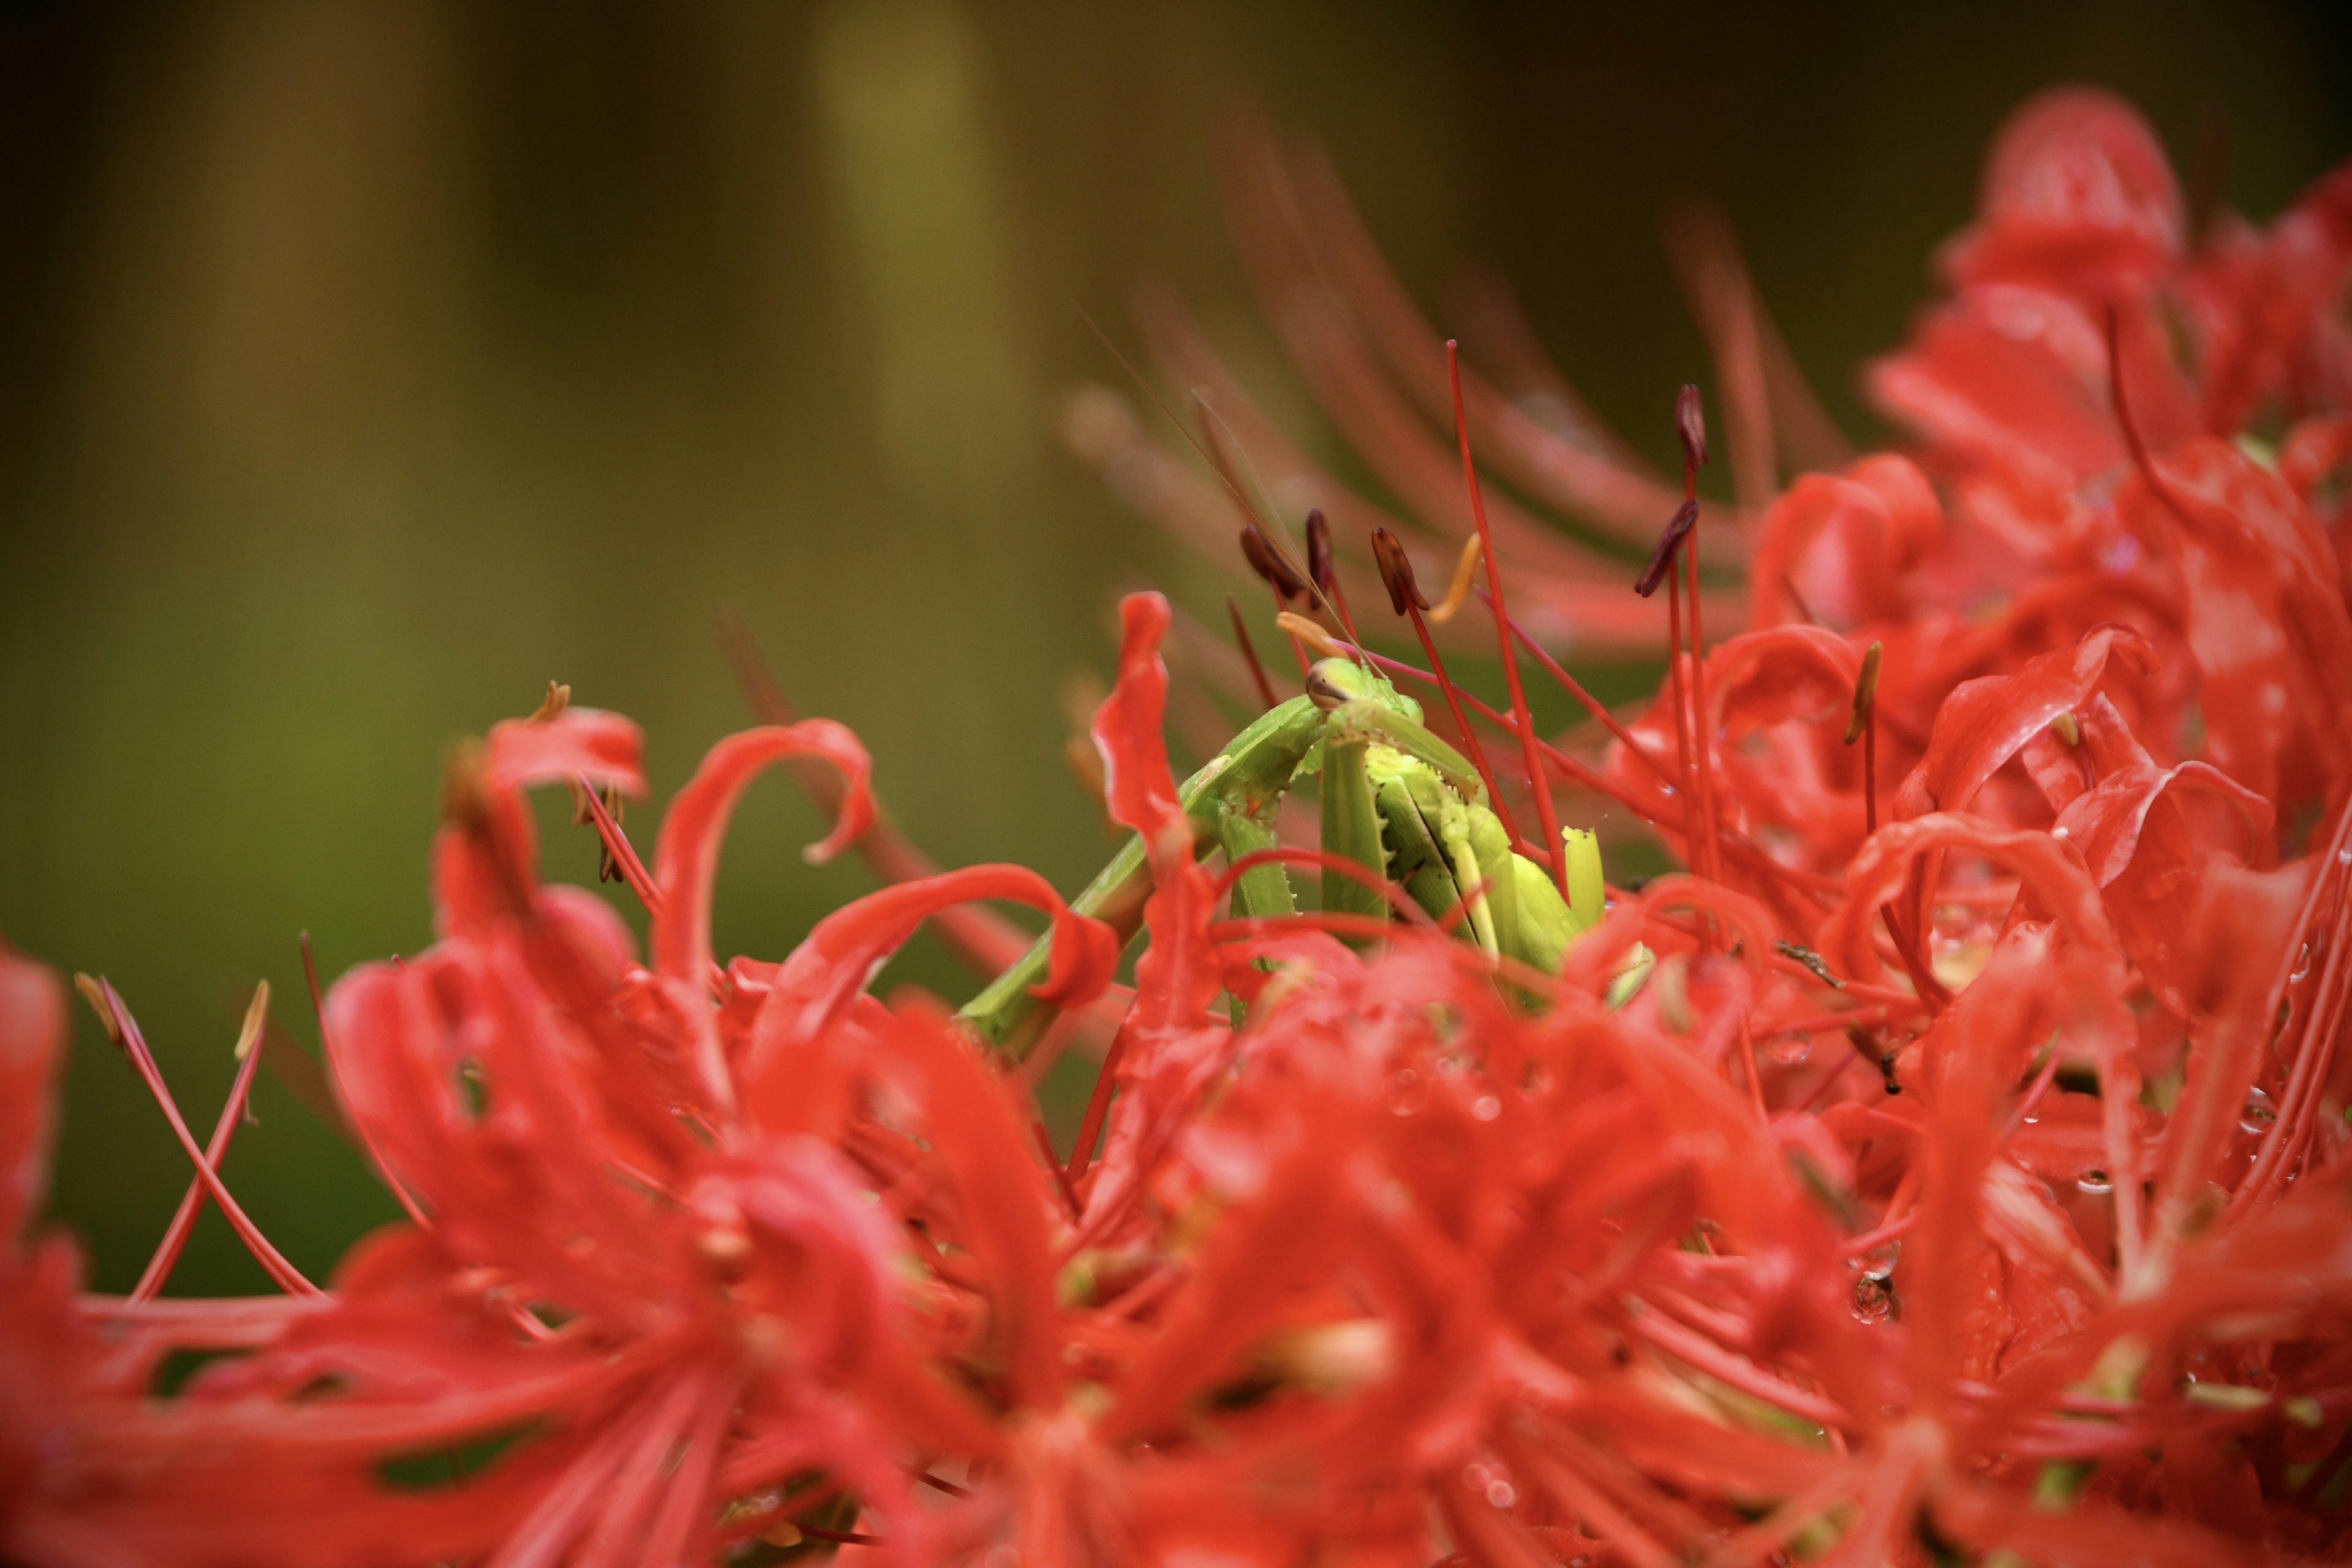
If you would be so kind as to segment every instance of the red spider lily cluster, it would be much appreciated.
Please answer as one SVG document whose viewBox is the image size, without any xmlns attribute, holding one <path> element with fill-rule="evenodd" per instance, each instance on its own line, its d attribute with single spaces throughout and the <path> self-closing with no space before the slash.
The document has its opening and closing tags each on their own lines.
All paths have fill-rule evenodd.
<svg viewBox="0 0 2352 1568">
<path fill-rule="evenodd" d="M 554 701 L 456 763 L 434 860 L 438 942 L 335 984 L 320 1022 L 341 1108 L 410 1218 L 362 1242 L 321 1290 L 247 1224 L 217 1173 L 255 1058 L 207 1145 L 179 1118 L 123 997 L 89 981 L 90 1005 L 163 1101 L 197 1180 L 153 1267 L 129 1298 L 82 1293 L 71 1242 L 33 1233 L 67 992 L 27 960 L 0 964 L 0 1558 L 51 1565 L 754 1563 L 816 1550 L 908 1563 L 2118 1563 L 2307 1561 L 2352 1546 L 2352 618 L 2346 613 L 2352 165 L 2263 231 L 2221 218 L 2190 239 L 2169 167 L 2127 109 L 2077 92 L 2029 105 L 1997 144 L 1979 219 L 1945 257 L 1952 292 L 1872 384 L 1918 437 L 1907 455 L 1827 462 L 1777 494 L 1779 458 L 1832 443 L 1713 229 L 1684 247 L 1721 362 L 1742 510 L 1706 518 L 1601 433 L 1503 324 L 1490 357 L 1516 386 L 1458 380 L 1314 167 L 1251 142 L 1236 182 L 1253 261 L 1318 395 L 1422 524 L 1391 520 L 1309 469 L 1162 304 L 1152 334 L 1281 488 L 1311 481 L 1344 543 L 1375 524 L 1486 541 L 1486 618 L 1503 649 L 1670 644 L 1662 693 L 1591 751 L 1538 736 L 1517 686 L 1504 712 L 1443 687 L 1510 741 L 1486 752 L 1505 792 L 1634 814 L 1691 868 L 1618 894 L 1554 975 L 1527 973 L 1410 920 L 1352 945 L 1328 919 L 1227 921 L 1168 764 L 1165 602 L 1129 597 L 1117 687 L 1092 723 L 1109 812 L 1144 840 L 1154 882 L 1131 989 L 1112 984 L 1119 942 L 1020 867 L 931 872 L 877 816 L 856 741 L 824 720 L 761 727 L 721 742 L 670 806 L 648 868 L 605 804 L 644 788 L 634 725 Z M 929 998 L 867 994 L 880 964 L 930 918 L 992 973 L 1020 944 L 976 900 L 1028 902 L 1055 923 L 1044 1005 L 1117 1031 L 1097 1112 L 1066 1164 L 1045 1141 L 1024 1069 L 992 1060 Z M 713 954 L 709 896 L 730 811 L 762 768 L 817 763 L 839 820 L 818 856 L 856 844 L 897 879 L 826 919 L 781 963 Z M 539 880 L 528 789 L 572 786 L 650 918 L 649 958 L 602 899 Z M 1230 506 L 1094 399 L 1073 424 L 1131 498 L 1172 523 L 1230 539 Z M 226 1301 L 160 1295 L 190 1217 L 216 1204 L 283 1292 Z M 1631 565 L 1541 531 L 1531 508 L 1464 486 L 1445 421 L 1516 489 L 1628 538 L 1677 516 L 1639 598 Z M 1748 574 L 1744 596 L 1700 578 L 1698 539 Z M 1352 629 L 1290 618 L 1292 635 L 1364 653 Z M 1381 553 L 1398 605 L 1419 609 L 1394 538 Z M 423 1458 L 488 1447 L 493 1457 L 416 1479 Z M 193 1351 L 214 1357 L 166 1398 L 163 1373 Z"/>
</svg>

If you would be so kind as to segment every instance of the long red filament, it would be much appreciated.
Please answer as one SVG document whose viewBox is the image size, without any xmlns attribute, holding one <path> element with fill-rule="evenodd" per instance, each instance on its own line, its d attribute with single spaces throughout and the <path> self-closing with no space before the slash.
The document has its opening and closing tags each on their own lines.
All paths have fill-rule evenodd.
<svg viewBox="0 0 2352 1568">
<path fill-rule="evenodd" d="M 159 1295 L 184 1249 L 205 1202 L 205 1189 L 201 1178 L 194 1178 L 190 1184 L 161 1242 L 128 1298 L 132 1301 L 148 1301 Z M 243 1116 L 263 1050 L 263 1037 L 257 1034 L 238 1066 L 229 1094 L 205 1150 L 205 1163 L 216 1173 Z"/>
<path fill-rule="evenodd" d="M 1502 588 L 1498 560 L 1472 455 L 1462 392 L 1458 344 L 1451 339 L 1446 345 L 1449 384 L 1458 445 L 1475 524 L 1479 535 L 1506 682 L 1542 832 L 1545 856 L 1563 900 L 1570 899 L 1566 856 L 1560 852 L 1560 832 L 1548 779 L 1538 760 L 1534 727 L 1517 665 L 1516 645 L 1508 630 L 1510 623 Z"/>
<path fill-rule="evenodd" d="M 1278 700 L 1256 652 L 1235 599 L 1229 593 L 1226 596 L 1226 605 L 1236 641 L 1265 708 L 1269 710 L 1277 705 Z"/>
<path fill-rule="evenodd" d="M 1878 816 L 1875 764 L 1875 714 L 1874 702 L 1865 713 L 1862 737 L 1866 832 L 1874 834 L 1878 826 Z"/>
<path fill-rule="evenodd" d="M 384 1161 L 362 1119 L 350 1116 L 349 1123 L 368 1155 L 369 1161 L 410 1219 L 420 1230 L 430 1232 L 434 1225 Z M 299 934 L 299 945 L 322 1053 L 330 1080 L 333 1076 L 333 1057 L 329 1042 L 322 993 L 308 930 Z"/>
<path fill-rule="evenodd" d="M 1699 528 L 1695 524 L 1685 540 L 1683 552 L 1686 563 L 1686 588 L 1689 605 L 1692 691 L 1692 725 L 1695 742 L 1700 818 L 1704 837 L 1705 875 L 1713 880 L 1721 881 L 1721 863 L 1717 828 L 1719 815 L 1713 776 L 1714 728 L 1707 695 L 1705 642 L 1703 633 L 1698 577 Z"/>
<path fill-rule="evenodd" d="M 1606 795 L 1654 826 L 1687 837 L 1691 831 L 1686 796 L 1678 793 L 1676 816 L 1667 818 L 1622 787 L 1549 742 L 1538 741 L 1539 754 L 1559 773 L 1575 784 Z M 1843 886 L 1837 879 L 1812 873 L 1774 860 L 1735 828 L 1724 828 L 1722 837 L 1743 863 L 1790 890 L 1833 897 Z M 1393 658 L 1334 641 L 1349 655 L 1364 658 L 1382 671 L 1435 687 L 1439 684 L 1434 673 Z M 1466 708 L 1507 732 L 1515 730 L 1514 720 L 1465 691 L 1460 694 Z"/>
<path fill-rule="evenodd" d="M 1680 598 L 1676 589 L 1678 576 L 1672 558 L 1668 559 L 1666 579 L 1669 615 L 1669 651 L 1670 701 L 1675 725 L 1676 750 L 1676 784 L 1675 791 L 1685 818 L 1685 856 L 1693 872 L 1699 872 L 1703 863 L 1696 840 L 1703 826 L 1697 813 L 1691 769 L 1693 742 L 1690 737 L 1682 652 L 1683 644 Z"/>
<path fill-rule="evenodd" d="M 1525 650 L 1632 754 L 1651 769 L 1663 783 L 1672 784 L 1675 781 L 1663 763 L 1644 746 L 1597 699 L 1523 628 L 1513 623 L 1510 628 L 1513 637 Z"/>
<path fill-rule="evenodd" d="M 1419 607 L 1407 604 L 1406 611 L 1433 670 L 1435 681 L 1463 736 L 1472 762 L 1486 786 L 1496 814 L 1510 838 L 1517 842 L 1521 837 L 1481 744 L 1464 710 L 1464 696 L 1447 674 Z M 1530 784 L 1540 801 L 1549 798 L 1539 779 L 1531 777 Z"/>
<path fill-rule="evenodd" d="M 1384 898 L 1402 919 L 1424 925 L 1432 924 L 1430 917 L 1395 883 L 1344 855 L 1303 846 L 1281 845 L 1248 853 L 1228 866 L 1213 885 L 1213 892 L 1222 897 L 1245 872 L 1265 865 L 1300 865 L 1335 871 L 1358 882 Z"/>
<path fill-rule="evenodd" d="M 100 987 L 120 1026 L 124 1049 L 197 1171 L 197 1177 L 247 1248 L 281 1289 L 291 1294 L 307 1296 L 323 1294 L 268 1241 L 227 1190 L 197 1144 L 169 1090 L 131 1014 L 109 982 L 100 981 Z"/>
<path fill-rule="evenodd" d="M 1114 1036 L 1098 1070 L 1063 1179 L 1073 1193 L 1077 1182 L 1086 1174 L 1105 1121 L 1119 1063 L 1124 1056 L 1129 1035 L 1124 1022 Z"/>
<path fill-rule="evenodd" d="M 2110 398 L 2128 451 L 2135 465 L 2160 501 L 2185 524 L 2194 526 L 2185 508 L 2158 472 L 2136 422 L 2127 399 L 2119 346 L 2119 309 L 2111 303 L 2105 311 L 2105 334 L 2107 352 Z"/>
<path fill-rule="evenodd" d="M 583 775 L 576 782 L 604 847 L 635 896 L 649 914 L 659 916 L 662 902 L 659 888 L 593 786 Z"/>
</svg>

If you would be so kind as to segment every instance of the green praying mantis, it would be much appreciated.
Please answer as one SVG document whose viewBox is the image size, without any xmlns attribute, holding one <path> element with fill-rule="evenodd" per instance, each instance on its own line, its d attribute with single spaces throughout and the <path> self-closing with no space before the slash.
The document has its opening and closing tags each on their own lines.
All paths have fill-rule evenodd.
<svg viewBox="0 0 2352 1568">
<path fill-rule="evenodd" d="M 1590 830 L 1563 829 L 1568 899 L 1543 867 L 1515 852 L 1478 774 L 1459 752 L 1423 726 L 1422 706 L 1369 667 L 1336 656 L 1311 667 L 1305 693 L 1267 710 L 1179 788 L 1179 798 L 1203 846 L 1222 848 L 1230 865 L 1277 846 L 1273 818 L 1285 795 L 1319 774 L 1321 848 L 1403 889 L 1418 907 L 1441 922 L 1459 912 L 1462 934 L 1488 954 L 1555 972 L 1569 944 L 1601 918 L 1605 888 L 1597 838 Z M 968 1004 L 958 1016 L 984 1045 L 1010 1056 L 1024 1056 L 1042 1030 L 1045 1016 L 1029 989 L 1047 974 L 1051 938 L 1046 936 Z M 1105 921 L 1126 941 L 1136 930 L 1152 881 L 1140 837 L 1131 837 L 1071 904 L 1076 910 Z M 1233 911 L 1236 917 L 1279 916 L 1297 910 L 1289 878 L 1281 864 L 1267 861 L 1245 869 L 1234 884 Z M 1327 867 L 1322 875 L 1323 910 L 1385 920 L 1391 908 L 1383 888 Z"/>
</svg>

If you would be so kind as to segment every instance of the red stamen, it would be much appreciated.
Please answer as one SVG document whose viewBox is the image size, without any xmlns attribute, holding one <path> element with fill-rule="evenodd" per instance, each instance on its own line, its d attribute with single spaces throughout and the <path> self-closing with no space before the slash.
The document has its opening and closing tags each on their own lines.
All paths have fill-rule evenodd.
<svg viewBox="0 0 2352 1568">
<path fill-rule="evenodd" d="M 1508 836 L 1516 842 L 1521 837 L 1479 740 L 1470 725 L 1463 703 L 1464 695 L 1451 680 L 1418 606 L 1408 604 L 1406 613 L 1433 671 L 1433 678 L 1463 736 L 1471 759 L 1487 790 L 1496 815 Z M 1548 794 L 1539 781 L 1530 779 L 1540 799 L 1548 799 Z M 1561 862 L 1564 875 L 1564 862 L 1560 857 L 1546 853 L 1546 862 Z"/>
<path fill-rule="evenodd" d="M 2184 507 L 2158 471 L 2131 412 L 2126 396 L 2119 348 L 2119 309 L 2111 303 L 2105 311 L 2105 327 L 2111 400 L 2131 458 L 2158 500 L 2186 526 L 2195 526 Z"/>
<path fill-rule="evenodd" d="M 1670 700 L 1675 724 L 1676 749 L 1676 795 L 1685 814 L 1685 858 L 1694 873 L 1701 870 L 1702 860 L 1696 847 L 1696 835 L 1704 824 L 1696 818 L 1696 800 L 1692 785 L 1691 761 L 1695 745 L 1689 734 L 1689 715 L 1683 672 L 1681 601 L 1676 590 L 1679 575 L 1675 569 L 1675 556 L 1671 552 L 1667 558 Z"/>
<path fill-rule="evenodd" d="M 1082 1215 L 1082 1205 L 1061 1163 L 1055 1155 L 1048 1129 L 1032 1103 L 1030 1118 L 1031 1132 L 1036 1142 L 1043 1163 L 1051 1175 L 1066 1208 L 1069 1218 L 1074 1222 Z"/>
<path fill-rule="evenodd" d="M 1336 871 L 1360 883 L 1385 898 L 1401 917 L 1427 926 L 1432 921 L 1401 887 L 1346 856 L 1308 847 L 1279 845 L 1245 855 L 1227 867 L 1213 884 L 1214 896 L 1223 897 L 1245 872 L 1265 864 L 1301 865 Z"/>
<path fill-rule="evenodd" d="M 1384 527 L 1374 530 L 1371 540 L 1374 555 L 1395 612 L 1410 618 L 1475 767 L 1487 791 L 1493 808 L 1509 837 L 1516 842 L 1521 838 L 1479 741 L 1469 726 L 1463 706 L 1463 695 L 1450 679 L 1422 616 L 1428 604 L 1418 588 L 1409 555 L 1394 534 Z"/>
<path fill-rule="evenodd" d="M 1269 710 L 1277 705 L 1278 700 L 1257 655 L 1236 601 L 1229 593 L 1226 596 L 1226 605 L 1238 647 L 1243 655 L 1265 708 Z"/>
<path fill-rule="evenodd" d="M 1721 881 L 1717 808 L 1712 764 L 1714 726 L 1707 695 L 1705 647 L 1701 616 L 1697 558 L 1698 530 L 1695 525 L 1683 552 L 1687 563 L 1686 586 L 1689 605 L 1692 689 L 1692 724 L 1696 757 L 1696 780 L 1699 791 L 1698 807 L 1705 836 L 1702 847 L 1706 875 L 1710 880 Z"/>
<path fill-rule="evenodd" d="M 1875 710 L 1874 697 L 1884 646 L 1875 639 L 1866 650 L 1857 678 L 1844 743 L 1852 746 L 1859 738 L 1863 743 L 1866 831 L 1875 833 L 1878 824 L 1875 774 Z"/>
<path fill-rule="evenodd" d="M 1866 831 L 1875 833 L 1878 824 L 1875 765 L 1875 722 L 1874 710 L 1865 721 L 1864 740 Z"/>
<path fill-rule="evenodd" d="M 1350 641 L 1362 642 L 1332 562 L 1329 525 L 1320 508 L 1310 509 L 1304 522 L 1307 543 L 1309 577 L 1319 595 L 1331 606 Z"/>
<path fill-rule="evenodd" d="M 348 1121 L 374 1169 L 412 1221 L 421 1230 L 430 1233 L 434 1226 L 387 1164 L 362 1121 L 352 1116 Z M 321 988 L 308 931 L 299 931 L 298 941 L 328 1078 L 333 1078 L 333 1055 L 330 1047 Z"/>
<path fill-rule="evenodd" d="M 1684 450 L 1685 505 L 1692 520 L 1682 552 L 1686 563 L 1686 590 L 1689 601 L 1693 695 L 1692 725 L 1696 754 L 1700 819 L 1706 836 L 1702 856 L 1709 879 L 1721 881 L 1717 806 L 1712 768 L 1713 728 L 1706 682 L 1706 653 L 1698 576 L 1699 511 L 1696 497 L 1696 474 L 1707 458 L 1703 409 L 1696 387 L 1686 383 L 1679 391 L 1676 405 L 1677 429 Z"/>
<path fill-rule="evenodd" d="M 165 1115 L 178 1141 L 196 1169 L 198 1179 L 246 1247 L 282 1289 L 296 1295 L 322 1295 L 262 1234 L 223 1184 L 192 1135 L 131 1015 L 110 983 L 100 979 L 84 992 L 96 1003 L 101 996 L 106 1006 L 102 1017 Z"/>
<path fill-rule="evenodd" d="M 1915 942 L 1906 935 L 1904 922 L 1898 918 L 1893 903 L 1880 905 L 1880 911 L 1899 961 L 1913 984 L 1916 995 L 1933 1011 L 1938 1012 L 1951 1001 L 1951 994 L 1934 976 L 1926 954 L 1925 923 L 1919 940 Z"/>
<path fill-rule="evenodd" d="M 1124 1020 L 1107 1050 L 1085 1110 L 1064 1179 L 1068 1190 L 1075 1194 L 1076 1184 L 1087 1173 L 1102 1130 L 1118 1068 L 1126 1050 L 1129 1031 Z"/>
<path fill-rule="evenodd" d="M 205 1147 L 205 1162 L 216 1173 L 245 1111 L 261 1057 L 268 990 L 266 981 L 258 986 L 240 1034 L 239 1063 L 230 1091 Z M 150 1300 L 159 1295 L 184 1249 L 205 1200 L 202 1179 L 192 1180 L 162 1240 L 128 1299 L 135 1302 Z"/>
<path fill-rule="evenodd" d="M 1522 684 L 1500 579 L 1499 565 L 1472 456 L 1462 395 L 1458 347 L 1451 339 L 1447 344 L 1448 374 L 1458 444 L 1474 519 L 1479 533 L 1507 685 L 1543 835 L 1545 856 L 1563 900 L 1570 898 L 1566 858 L 1560 851 L 1560 834 L 1549 781 L 1539 763 L 1533 723 Z"/>
<path fill-rule="evenodd" d="M 662 902 L 659 888 L 592 784 L 583 775 L 576 781 L 605 852 L 648 913 L 658 917 Z"/>
<path fill-rule="evenodd" d="M 1538 740 L 1538 750 L 1544 760 L 1570 783 L 1608 796 L 1652 826 L 1667 832 L 1688 836 L 1687 797 L 1677 793 L 1678 816 L 1672 818 L 1660 816 L 1648 805 L 1558 747 Z M 1772 859 L 1737 829 L 1722 829 L 1725 840 L 1746 866 L 1792 892 L 1811 896 L 1835 896 L 1843 886 L 1837 879 L 1807 872 Z M 1440 683 L 1432 672 L 1396 658 L 1332 639 L 1332 646 L 1349 656 L 1362 658 L 1384 672 L 1435 687 Z M 1465 691 L 1460 694 L 1467 708 L 1506 732 L 1516 732 L 1513 720 Z"/>
<path fill-rule="evenodd" d="M 1512 636 L 1527 652 L 1632 754 L 1639 758 L 1664 783 L 1671 784 L 1675 781 L 1663 763 L 1536 640 L 1513 622 L 1510 628 Z"/>
</svg>

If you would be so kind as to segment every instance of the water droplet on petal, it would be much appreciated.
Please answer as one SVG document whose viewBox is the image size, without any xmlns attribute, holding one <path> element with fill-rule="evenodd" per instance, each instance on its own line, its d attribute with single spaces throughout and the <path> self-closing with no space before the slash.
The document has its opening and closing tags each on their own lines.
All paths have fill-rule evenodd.
<svg viewBox="0 0 2352 1568">
<path fill-rule="evenodd" d="M 1474 1102 L 1471 1109 L 1475 1118 L 1482 1121 L 1492 1121 L 1500 1115 L 1501 1102 L 1498 1097 L 1490 1094 L 1478 1097 Z"/>
<path fill-rule="evenodd" d="M 2311 944 L 2306 942 L 2301 946 L 2294 968 L 2288 977 L 2290 984 L 2299 983 L 2309 974 L 2313 956 Z"/>
<path fill-rule="evenodd" d="M 1855 1320 L 1865 1324 L 1882 1323 L 1895 1318 L 1898 1300 L 1885 1280 L 1864 1277 L 1855 1280 L 1851 1311 Z"/>
<path fill-rule="evenodd" d="M 2273 1098 L 2261 1088 L 2249 1089 L 2239 1124 L 2243 1132 L 2259 1135 L 2268 1132 L 2278 1117 Z"/>
<path fill-rule="evenodd" d="M 2113 1192 L 2113 1181 L 2104 1170 L 2093 1169 L 2084 1172 L 2078 1177 L 2077 1189 L 2087 1195 L 2102 1195 Z"/>
<path fill-rule="evenodd" d="M 1900 1258 L 1901 1242 L 1897 1239 L 1885 1242 L 1848 1260 L 1849 1268 L 1855 1271 L 1859 1279 L 1883 1282 L 1891 1279 Z"/>
<path fill-rule="evenodd" d="M 1498 1510 L 1508 1510 L 1516 1500 L 1515 1488 L 1508 1481 L 1498 1479 L 1489 1482 L 1485 1490 L 1486 1499 L 1491 1506 Z"/>
</svg>

